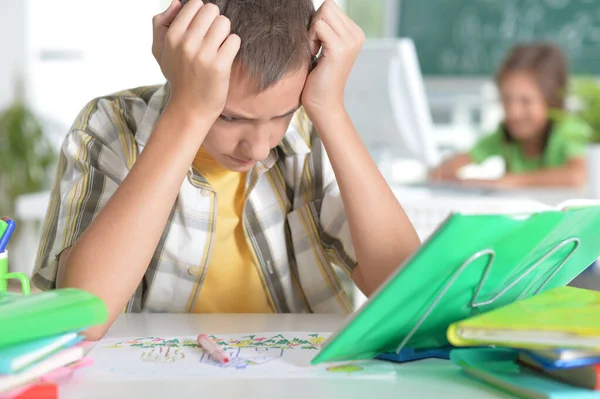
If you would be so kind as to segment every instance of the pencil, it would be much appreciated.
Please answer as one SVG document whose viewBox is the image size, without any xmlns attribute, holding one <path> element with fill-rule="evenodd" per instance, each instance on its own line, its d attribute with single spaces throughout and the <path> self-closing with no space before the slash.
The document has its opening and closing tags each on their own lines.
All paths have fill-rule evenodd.
<svg viewBox="0 0 600 399">
<path fill-rule="evenodd" d="M 197 338 L 198 343 L 211 357 L 221 363 L 229 363 L 229 358 L 225 352 L 209 337 L 205 334 L 200 334 Z"/>
</svg>

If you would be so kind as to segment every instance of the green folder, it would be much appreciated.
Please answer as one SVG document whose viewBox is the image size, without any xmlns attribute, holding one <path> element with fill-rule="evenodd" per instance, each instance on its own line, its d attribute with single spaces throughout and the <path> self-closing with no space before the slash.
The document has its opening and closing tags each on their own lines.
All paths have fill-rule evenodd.
<svg viewBox="0 0 600 399">
<path fill-rule="evenodd" d="M 446 331 L 451 323 L 491 310 L 546 290 L 567 284 L 600 257 L 600 206 L 561 211 L 550 211 L 527 215 L 474 215 L 452 214 L 411 259 L 407 260 L 358 311 L 351 315 L 345 326 L 330 337 L 312 363 L 373 358 L 382 353 L 399 352 L 401 348 L 428 349 L 448 346 Z"/>
<path fill-rule="evenodd" d="M 71 288 L 66 288 L 23 296 L 11 293 L 0 293 L 0 348 L 16 344 L 60 334 L 66 332 L 80 330 L 106 322 L 108 315 L 106 305 L 97 297 L 85 291 Z"/>
</svg>

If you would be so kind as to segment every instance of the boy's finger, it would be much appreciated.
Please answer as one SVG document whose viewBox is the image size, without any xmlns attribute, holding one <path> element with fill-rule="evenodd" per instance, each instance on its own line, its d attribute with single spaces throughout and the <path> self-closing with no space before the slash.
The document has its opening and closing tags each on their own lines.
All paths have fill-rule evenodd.
<svg viewBox="0 0 600 399">
<path fill-rule="evenodd" d="M 342 18 L 341 9 L 337 8 L 338 6 L 332 1 L 325 1 L 322 5 L 318 11 L 313 19 L 313 24 L 320 20 L 322 20 L 326 22 L 340 38 L 346 38 L 349 34 L 348 30 Z"/>
<path fill-rule="evenodd" d="M 230 34 L 225 40 L 219 49 L 218 53 L 218 57 L 219 61 L 228 67 L 231 67 L 240 48 L 241 44 L 241 40 L 239 36 L 235 34 Z"/>
<path fill-rule="evenodd" d="M 321 41 L 319 40 L 318 35 L 315 29 L 315 25 L 316 21 L 311 24 L 311 25 L 308 36 L 311 53 L 312 56 L 316 56 L 318 53 L 322 45 Z"/>
<path fill-rule="evenodd" d="M 350 28 L 354 22 L 344 11 L 338 3 L 334 1 L 332 1 L 332 7 L 334 11 L 340 18 L 344 25 L 347 29 L 351 29 Z"/>
<path fill-rule="evenodd" d="M 327 57 L 330 51 L 335 50 L 335 47 L 339 45 L 339 37 L 330 26 L 328 23 L 323 20 L 319 20 L 314 23 L 309 32 L 309 36 L 311 36 L 310 32 L 314 32 L 312 34 L 321 44 L 323 48 L 322 55 L 323 57 Z"/>
<path fill-rule="evenodd" d="M 313 41 L 311 41 L 310 44 L 311 55 L 313 56 L 317 56 L 321 47 L 321 42 L 317 40 Z"/>
<path fill-rule="evenodd" d="M 200 42 L 200 39 L 203 39 L 220 14 L 219 8 L 214 4 L 210 3 L 203 6 L 198 12 L 193 19 L 189 25 L 188 32 L 194 39 Z M 226 35 L 224 35 L 223 40 L 225 39 Z"/>
<path fill-rule="evenodd" d="M 161 13 L 155 16 L 153 20 L 155 28 L 160 27 L 169 27 L 172 23 L 181 9 L 182 6 L 179 0 L 172 0 L 172 1 L 167 9 Z"/>
<path fill-rule="evenodd" d="M 182 36 L 188 28 L 190 24 L 193 20 L 196 15 L 203 6 L 202 0 L 190 0 L 180 11 L 176 16 L 174 20 L 171 24 L 168 33 L 178 38 Z"/>
<path fill-rule="evenodd" d="M 343 24 L 345 28 L 345 32 L 356 40 L 360 42 L 364 41 L 364 34 L 362 30 L 344 11 L 341 7 L 337 2 L 332 2 L 332 8 L 334 13 L 338 16 L 340 20 Z"/>
<path fill-rule="evenodd" d="M 216 53 L 224 42 L 228 37 L 231 31 L 231 23 L 229 19 L 223 16 L 218 16 L 213 22 L 205 36 L 203 42 L 203 47 L 212 53 Z"/>
</svg>

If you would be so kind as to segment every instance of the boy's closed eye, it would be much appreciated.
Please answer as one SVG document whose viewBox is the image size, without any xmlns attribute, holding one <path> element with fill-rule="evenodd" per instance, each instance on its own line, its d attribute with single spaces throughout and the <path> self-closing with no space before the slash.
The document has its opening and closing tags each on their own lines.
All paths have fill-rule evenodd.
<svg viewBox="0 0 600 399">
<path fill-rule="evenodd" d="M 219 119 L 225 122 L 230 123 L 235 122 L 240 120 L 241 119 L 230 116 L 221 114 L 219 117 Z"/>
<path fill-rule="evenodd" d="M 255 121 L 259 120 L 253 117 L 240 115 L 236 115 L 220 114 L 218 119 L 228 123 L 239 122 Z M 289 111 L 283 114 L 272 117 L 271 120 L 284 120 L 292 117 L 296 111 L 300 108 L 300 104 Z"/>
</svg>

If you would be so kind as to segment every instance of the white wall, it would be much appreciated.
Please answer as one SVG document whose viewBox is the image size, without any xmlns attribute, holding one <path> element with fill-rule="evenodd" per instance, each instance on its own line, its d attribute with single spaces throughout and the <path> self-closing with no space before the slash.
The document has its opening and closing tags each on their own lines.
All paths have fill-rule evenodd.
<svg viewBox="0 0 600 399">
<path fill-rule="evenodd" d="M 25 3 L 20 0 L 0 0 L 0 88 L 0 109 L 5 108 L 12 100 L 14 93 L 14 79 L 23 68 L 25 53 L 25 37 L 24 33 L 25 17 Z"/>
<path fill-rule="evenodd" d="M 162 9 L 159 0 L 104 0 L 100 1 L 82 0 L 24 0 L 28 3 L 27 19 L 30 23 L 27 40 L 28 97 L 32 105 L 43 117 L 58 125 L 64 134 L 84 105 L 93 98 L 136 86 L 163 83 L 164 79 L 151 53 L 152 35 L 152 17 Z"/>
</svg>

